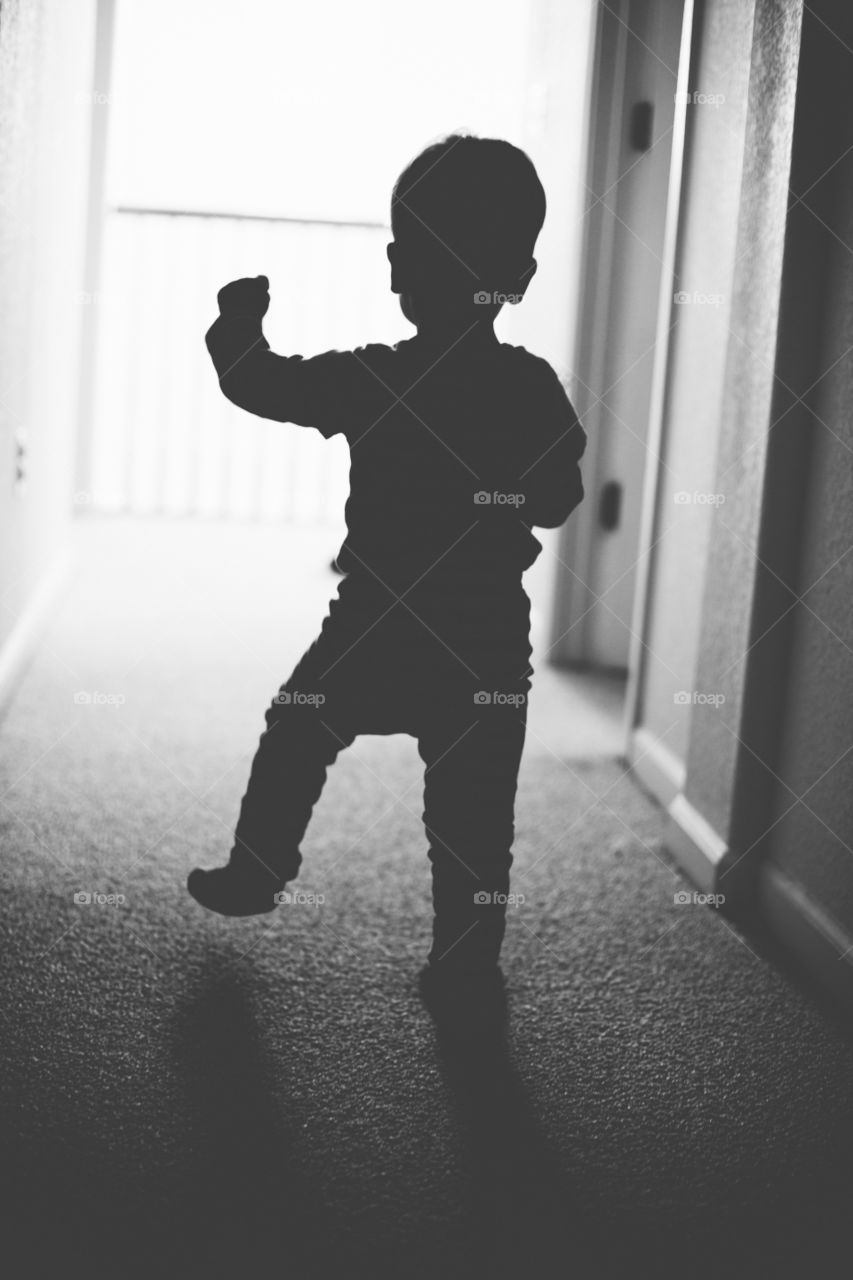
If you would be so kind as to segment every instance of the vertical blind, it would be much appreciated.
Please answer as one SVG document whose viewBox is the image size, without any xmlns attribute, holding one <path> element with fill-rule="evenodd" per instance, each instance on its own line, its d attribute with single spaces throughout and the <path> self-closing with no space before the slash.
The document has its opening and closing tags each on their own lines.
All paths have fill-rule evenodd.
<svg viewBox="0 0 853 1280">
<path fill-rule="evenodd" d="M 99 309 L 91 474 L 86 495 L 95 509 L 112 512 L 219 517 L 261 521 L 339 524 L 348 486 L 348 455 L 343 439 L 324 440 L 316 431 L 251 417 L 221 396 L 203 336 L 217 314 L 216 292 L 229 278 L 265 273 L 270 279 L 272 301 L 264 329 L 274 351 L 305 355 L 409 336 L 391 292 L 385 248 L 390 232 L 381 225 L 317 222 L 117 208 L 105 220 L 101 296 L 91 300 Z"/>
</svg>

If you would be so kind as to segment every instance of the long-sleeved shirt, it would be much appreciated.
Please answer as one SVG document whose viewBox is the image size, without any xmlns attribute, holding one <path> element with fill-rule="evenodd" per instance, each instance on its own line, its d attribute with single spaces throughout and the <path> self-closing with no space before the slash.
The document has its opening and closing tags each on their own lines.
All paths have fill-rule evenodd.
<svg viewBox="0 0 853 1280">
<path fill-rule="evenodd" d="M 223 392 L 235 405 L 262 417 L 318 429 L 326 438 L 343 433 L 350 447 L 350 494 L 346 506 L 347 537 L 337 560 L 342 571 L 400 594 L 442 597 L 460 594 L 491 601 L 520 588 L 521 575 L 542 549 L 531 528 L 560 526 L 584 496 L 578 463 L 587 439 L 558 377 L 546 361 L 473 329 L 449 348 L 417 337 L 392 345 L 372 344 L 350 351 L 331 351 L 311 358 L 278 356 L 271 351 L 258 319 L 224 315 L 217 319 L 205 337 Z"/>
</svg>

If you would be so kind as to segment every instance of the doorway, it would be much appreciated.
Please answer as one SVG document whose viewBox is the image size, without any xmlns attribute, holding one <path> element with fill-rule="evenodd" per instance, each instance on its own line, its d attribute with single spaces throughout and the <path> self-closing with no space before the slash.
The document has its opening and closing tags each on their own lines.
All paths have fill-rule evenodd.
<svg viewBox="0 0 853 1280">
<path fill-rule="evenodd" d="M 240 415 L 219 395 L 203 343 L 221 283 L 237 275 L 268 274 L 274 301 L 265 326 L 274 350 L 307 353 L 405 337 L 409 330 L 387 285 L 388 194 L 394 177 L 418 148 L 453 130 L 505 136 L 529 152 L 548 192 L 548 217 L 536 251 L 540 269 L 523 305 L 500 316 L 499 335 L 546 357 L 561 374 L 591 438 L 583 469 L 587 499 L 563 531 L 537 530 L 544 551 L 524 581 L 532 602 L 534 662 L 556 700 L 564 688 L 549 667 L 581 669 L 562 718 L 579 724 L 577 696 L 585 702 L 612 754 L 623 745 L 618 723 L 628 670 L 665 229 L 681 13 L 661 0 L 612 7 L 585 0 L 476 0 L 461 8 L 445 0 L 422 10 L 371 0 L 357 8 L 338 0 L 313 8 L 248 0 L 237 27 L 224 0 L 155 0 L 143 9 L 124 0 L 99 0 L 109 28 L 109 92 L 102 103 L 103 191 L 96 219 L 99 272 L 91 310 L 92 397 L 81 423 L 77 513 L 269 524 L 326 567 L 342 539 L 348 463 L 344 442 Z M 366 49 L 356 66 L 347 49 Z"/>
<path fill-rule="evenodd" d="M 633 617 L 638 590 L 642 593 L 642 521 L 649 500 L 645 483 L 649 459 L 656 447 L 650 436 L 656 381 L 660 380 L 665 347 L 660 341 L 659 316 L 668 312 L 671 299 L 662 297 L 671 283 L 671 264 L 667 262 L 667 241 L 672 239 L 677 210 L 669 179 L 680 158 L 676 136 L 683 4 L 669 0 L 623 1 L 599 7 L 592 90 L 584 263 L 575 372 L 575 401 L 590 438 L 583 470 L 587 499 L 562 534 L 553 651 L 558 661 L 627 675 L 634 661 Z"/>
<path fill-rule="evenodd" d="M 203 342 L 220 285 L 237 275 L 268 274 L 273 301 L 265 326 L 273 349 L 306 354 L 407 337 L 410 331 L 388 286 L 388 201 L 393 180 L 417 149 L 456 130 L 506 137 L 530 151 L 549 193 L 549 220 L 540 247 L 540 274 L 523 307 L 500 317 L 501 337 L 524 344 L 565 368 L 574 333 L 565 298 L 575 293 L 580 253 L 585 109 L 594 0 L 559 6 L 520 0 L 476 0 L 461 7 L 448 0 L 403 8 L 378 0 L 355 6 L 340 0 L 309 7 L 247 0 L 235 25 L 233 7 L 218 0 L 155 0 L 143 7 L 121 0 L 101 0 L 112 29 L 108 93 L 98 105 L 105 134 L 103 200 L 100 212 L 93 393 L 84 421 L 77 503 L 82 512 L 271 522 L 325 539 L 331 556 L 341 535 L 348 462 L 345 443 L 261 420 L 246 421 L 219 395 Z M 534 575 L 535 612 L 544 627 L 551 612 L 550 586 Z"/>
</svg>

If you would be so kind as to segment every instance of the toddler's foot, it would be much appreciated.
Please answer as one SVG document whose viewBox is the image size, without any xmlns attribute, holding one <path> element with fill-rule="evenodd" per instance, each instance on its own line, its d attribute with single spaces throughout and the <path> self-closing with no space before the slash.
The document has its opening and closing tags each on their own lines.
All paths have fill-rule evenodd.
<svg viewBox="0 0 853 1280">
<path fill-rule="evenodd" d="M 446 970 L 427 964 L 419 975 L 419 987 L 422 999 L 438 1028 L 460 1039 L 474 1039 L 499 1032 L 506 1022 L 506 998 L 503 974 L 497 965 L 482 971 Z"/>
<path fill-rule="evenodd" d="M 256 872 L 253 867 L 250 872 L 237 870 L 232 863 L 212 870 L 195 869 L 190 873 L 187 883 L 188 891 L 195 900 L 208 909 L 226 916 L 247 916 L 271 912 L 278 904 L 275 895 L 283 889 L 285 882 L 277 880 L 271 873 L 259 865 Z"/>
</svg>

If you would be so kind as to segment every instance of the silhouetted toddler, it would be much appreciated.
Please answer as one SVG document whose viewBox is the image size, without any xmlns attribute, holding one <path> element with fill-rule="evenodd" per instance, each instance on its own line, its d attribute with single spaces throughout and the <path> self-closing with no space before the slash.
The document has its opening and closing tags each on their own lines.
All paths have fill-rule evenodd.
<svg viewBox="0 0 853 1280">
<path fill-rule="evenodd" d="M 514 827 L 514 802 L 530 686 L 529 601 L 520 580 L 541 549 L 530 526 L 558 527 L 584 496 L 578 465 L 586 437 L 550 364 L 497 338 L 492 327 L 504 301 L 519 302 L 537 267 L 532 252 L 545 216 L 545 195 L 529 157 L 504 141 L 452 136 L 422 152 L 399 177 L 392 196 L 391 286 L 418 335 L 391 347 L 378 344 L 306 358 L 272 354 L 260 324 L 270 302 L 266 277 L 234 281 L 219 292 L 220 315 L 205 337 L 225 396 L 253 414 L 347 437 L 351 458 L 346 540 L 337 558 L 344 576 L 320 633 L 268 709 L 226 868 L 191 873 L 188 889 L 200 903 L 229 916 L 273 910 L 276 893 L 299 872 L 301 839 L 334 759 L 360 733 L 411 733 L 425 764 L 424 820 L 432 865 L 434 928 L 427 975 L 435 987 L 495 976 L 504 929 Z"/>
</svg>

